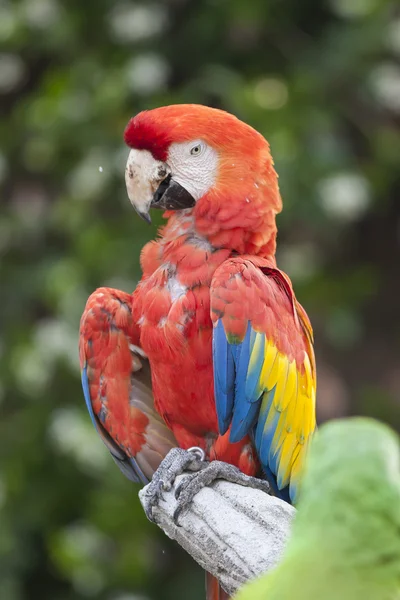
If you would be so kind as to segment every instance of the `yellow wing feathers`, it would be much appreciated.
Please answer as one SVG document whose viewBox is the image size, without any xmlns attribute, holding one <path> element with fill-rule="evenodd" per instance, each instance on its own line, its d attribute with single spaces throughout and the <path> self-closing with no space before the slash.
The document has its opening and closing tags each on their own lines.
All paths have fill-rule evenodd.
<svg viewBox="0 0 400 600">
<path fill-rule="evenodd" d="M 259 386 L 264 392 L 261 403 L 260 416 L 257 427 L 256 440 L 262 464 L 266 464 L 277 478 L 277 483 L 279 490 L 290 484 L 291 498 L 295 500 L 300 472 L 310 437 L 316 427 L 315 410 L 316 384 L 310 358 L 305 350 L 303 364 L 297 365 L 295 359 L 290 360 L 288 356 L 278 351 L 276 347 L 272 342 L 265 340 L 264 355 L 264 361 L 260 376 Z M 260 349 L 254 345 L 253 352 Z"/>
</svg>

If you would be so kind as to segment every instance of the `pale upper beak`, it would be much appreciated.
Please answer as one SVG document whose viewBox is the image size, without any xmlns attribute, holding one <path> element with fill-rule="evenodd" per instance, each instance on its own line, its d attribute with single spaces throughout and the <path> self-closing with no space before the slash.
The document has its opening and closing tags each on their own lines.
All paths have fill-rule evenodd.
<svg viewBox="0 0 400 600">
<path fill-rule="evenodd" d="M 195 200 L 191 194 L 173 179 L 170 168 L 166 163 L 156 160 L 150 152 L 146 150 L 142 150 L 132 149 L 129 154 L 125 172 L 125 178 L 128 196 L 132 205 L 140 216 L 150 224 L 151 220 L 149 213 L 150 208 L 159 208 L 171 210 L 178 210 L 195 206 Z"/>
</svg>

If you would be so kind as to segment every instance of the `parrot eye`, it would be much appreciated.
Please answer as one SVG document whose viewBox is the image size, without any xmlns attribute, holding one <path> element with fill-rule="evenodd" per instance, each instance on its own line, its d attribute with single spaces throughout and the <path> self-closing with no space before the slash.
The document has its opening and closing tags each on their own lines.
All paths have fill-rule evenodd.
<svg viewBox="0 0 400 600">
<path fill-rule="evenodd" d="M 192 156 L 196 156 L 200 155 L 203 149 L 203 147 L 201 143 L 198 143 L 190 149 L 190 153 Z"/>
</svg>

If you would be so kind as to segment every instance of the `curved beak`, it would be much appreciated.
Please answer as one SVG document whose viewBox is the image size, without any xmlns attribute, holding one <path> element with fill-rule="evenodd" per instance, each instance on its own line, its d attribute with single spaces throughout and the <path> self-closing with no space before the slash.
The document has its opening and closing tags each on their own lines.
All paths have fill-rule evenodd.
<svg viewBox="0 0 400 600">
<path fill-rule="evenodd" d="M 195 200 L 189 192 L 173 179 L 170 168 L 166 163 L 156 160 L 149 151 L 132 149 L 129 154 L 125 172 L 125 178 L 128 196 L 131 203 L 137 212 L 146 222 L 151 223 L 150 213 L 149 215 L 150 208 L 157 208 L 171 210 L 179 210 L 195 206 Z"/>
</svg>

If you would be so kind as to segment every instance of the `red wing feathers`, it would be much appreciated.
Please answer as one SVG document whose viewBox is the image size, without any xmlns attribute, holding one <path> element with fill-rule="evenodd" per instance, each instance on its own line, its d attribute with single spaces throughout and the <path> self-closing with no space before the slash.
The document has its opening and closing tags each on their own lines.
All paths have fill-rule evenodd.
<svg viewBox="0 0 400 600">
<path fill-rule="evenodd" d="M 82 373 L 82 380 L 87 406 L 96 428 L 111 452 L 114 459 L 123 457 L 123 464 L 119 464 L 124 473 L 132 479 L 137 479 L 143 482 L 150 479 L 154 471 L 170 449 L 176 445 L 174 437 L 154 408 L 151 387 L 150 367 L 139 346 L 138 326 L 133 322 L 131 309 L 132 295 L 108 288 L 100 288 L 90 296 L 81 320 L 80 339 L 80 358 Z"/>
</svg>

